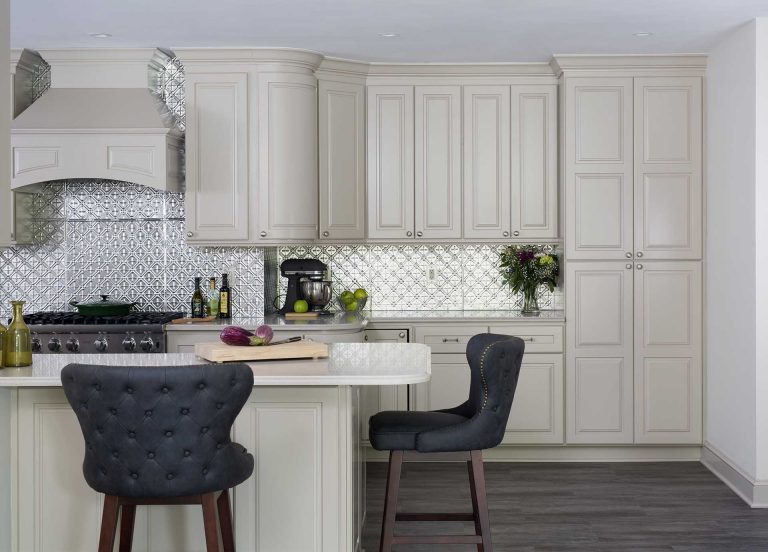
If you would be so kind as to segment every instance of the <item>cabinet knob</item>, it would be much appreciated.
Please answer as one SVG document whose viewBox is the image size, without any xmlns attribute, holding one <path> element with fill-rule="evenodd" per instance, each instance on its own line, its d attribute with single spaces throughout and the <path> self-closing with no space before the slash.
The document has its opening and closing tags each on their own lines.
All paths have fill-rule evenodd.
<svg viewBox="0 0 768 552">
<path fill-rule="evenodd" d="M 265 231 L 261 231 L 259 236 L 263 238 L 267 236 L 267 232 Z"/>
<path fill-rule="evenodd" d="M 407 231 L 406 234 L 408 237 L 412 237 L 413 233 L 412 231 Z"/>
<path fill-rule="evenodd" d="M 10 238 L 11 240 L 15 240 L 15 233 L 13 232 L 10 233 Z"/>
<path fill-rule="evenodd" d="M 405 332 L 401 332 L 398 334 L 399 338 L 405 338 L 406 336 Z"/>
<path fill-rule="evenodd" d="M 504 237 L 509 237 L 510 233 L 508 231 L 504 231 L 503 234 Z"/>
<path fill-rule="evenodd" d="M 513 236 L 518 237 L 520 234 L 520 232 L 518 231 L 514 231 L 513 234 Z"/>
<path fill-rule="evenodd" d="M 364 337 L 364 341 L 368 342 L 369 340 L 369 336 L 366 334 Z"/>
<path fill-rule="evenodd" d="M 188 231 L 190 232 L 187 232 L 187 237 L 191 237 L 190 238 L 194 236 L 194 233 L 192 231 Z"/>
<path fill-rule="evenodd" d="M 638 270 L 642 270 L 643 269 L 643 265 L 641 264 L 637 264 L 636 267 Z"/>
<path fill-rule="evenodd" d="M 324 231 L 322 234 L 323 237 L 327 237 L 329 236 L 329 232 L 328 231 Z"/>
<path fill-rule="evenodd" d="M 421 237 L 423 236 L 423 232 L 419 231 L 416 233 L 417 237 Z"/>
<path fill-rule="evenodd" d="M 642 258 L 643 257 L 643 253 L 641 251 L 639 251 L 635 253 L 638 258 Z"/>
<path fill-rule="evenodd" d="M 632 253 L 631 252 L 627 252 L 626 254 L 625 252 L 625 257 L 629 259 L 633 258 L 632 257 Z"/>
<path fill-rule="evenodd" d="M 628 263 L 625 265 L 626 269 L 630 269 L 632 268 L 632 264 L 630 263 Z"/>
</svg>

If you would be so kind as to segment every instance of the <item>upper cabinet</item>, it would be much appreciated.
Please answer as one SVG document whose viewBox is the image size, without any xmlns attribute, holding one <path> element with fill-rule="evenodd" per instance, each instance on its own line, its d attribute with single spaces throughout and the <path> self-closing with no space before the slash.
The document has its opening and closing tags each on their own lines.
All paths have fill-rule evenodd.
<svg viewBox="0 0 768 552">
<path fill-rule="evenodd" d="M 319 84 L 319 167 L 320 239 L 364 239 L 365 233 L 365 82 L 337 82 L 320 78 Z"/>
<path fill-rule="evenodd" d="M 575 77 L 565 79 L 564 172 L 566 216 L 566 255 L 572 259 L 700 259 L 702 254 L 702 94 L 700 77 Z"/>
<path fill-rule="evenodd" d="M 14 218 L 12 209 L 13 197 L 10 187 L 10 180 L 7 176 L 11 174 L 10 151 L 10 123 L 12 115 L 11 109 L 12 103 L 11 86 L 12 82 L 10 72 L 0 71 L 0 169 L 5 177 L 0 179 L 0 247 L 12 245 L 15 240 L 15 229 Z M 10 12 L 9 3 L 4 3 L 3 8 L 5 12 L 0 20 L 0 36 L 4 37 L 0 44 L 0 59 L 10 60 L 9 40 L 5 37 L 10 37 Z"/>
<path fill-rule="evenodd" d="M 267 245 L 289 241 L 304 241 L 316 239 L 318 231 L 317 81 L 314 74 L 321 57 L 311 52 L 258 49 L 221 52 L 179 49 L 176 53 L 185 65 L 187 126 L 186 147 L 187 171 L 186 210 L 187 240 L 197 244 L 240 244 Z"/>
<path fill-rule="evenodd" d="M 511 213 L 510 194 L 510 86 L 465 86 L 464 94 L 464 238 L 489 238 L 502 239 L 510 236 Z"/>
<path fill-rule="evenodd" d="M 557 88 L 553 84 L 486 85 L 373 85 L 368 87 L 367 149 L 368 171 L 368 239 L 417 239 L 430 240 L 475 239 L 507 240 L 556 239 L 558 234 L 557 169 Z"/>
</svg>

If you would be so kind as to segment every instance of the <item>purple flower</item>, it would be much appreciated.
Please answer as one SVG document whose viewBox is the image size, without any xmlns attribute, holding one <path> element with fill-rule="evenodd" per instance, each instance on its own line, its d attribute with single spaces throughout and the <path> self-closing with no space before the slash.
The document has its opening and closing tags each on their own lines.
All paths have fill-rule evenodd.
<svg viewBox="0 0 768 552">
<path fill-rule="evenodd" d="M 535 256 L 534 252 L 527 250 L 520 250 L 517 254 L 518 261 L 522 264 L 528 263 L 533 260 Z"/>
</svg>

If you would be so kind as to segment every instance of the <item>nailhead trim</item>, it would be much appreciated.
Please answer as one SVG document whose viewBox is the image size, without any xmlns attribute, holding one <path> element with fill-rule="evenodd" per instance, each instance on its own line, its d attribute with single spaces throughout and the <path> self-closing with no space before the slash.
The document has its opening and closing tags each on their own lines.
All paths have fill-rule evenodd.
<svg viewBox="0 0 768 552">
<path fill-rule="evenodd" d="M 480 368 L 481 383 L 483 391 L 483 400 L 480 411 L 482 412 L 485 408 L 487 404 L 488 394 L 488 389 L 486 380 L 485 375 L 485 369 L 484 367 L 487 354 L 492 347 L 497 344 L 504 342 L 509 340 L 505 339 L 493 342 L 487 345 L 481 353 Z"/>
</svg>

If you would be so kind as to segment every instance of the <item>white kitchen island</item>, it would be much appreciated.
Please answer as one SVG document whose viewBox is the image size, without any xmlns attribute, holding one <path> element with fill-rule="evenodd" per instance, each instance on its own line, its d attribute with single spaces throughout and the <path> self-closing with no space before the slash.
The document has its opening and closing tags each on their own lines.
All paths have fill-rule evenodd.
<svg viewBox="0 0 768 552">
<path fill-rule="evenodd" d="M 430 350 L 426 345 L 383 343 L 331 344 L 329 359 L 250 363 L 254 373 L 254 390 L 233 427 L 233 438 L 255 455 L 254 476 L 234 490 L 233 504 L 237 550 L 244 552 L 354 552 L 359 550 L 365 500 L 365 474 L 359 439 L 361 425 L 368 422 L 359 418 L 360 387 L 371 385 L 421 384 L 430 378 Z M 25 552 L 80 552 L 97 549 L 102 496 L 88 488 L 81 473 L 84 444 L 77 421 L 66 400 L 59 379 L 60 370 L 70 362 L 106 365 L 185 365 L 205 362 L 190 354 L 67 355 L 35 355 L 33 367 L 0 370 L 0 489 L 7 488 L 0 513 L 11 511 L 0 520 L 0 551 Z M 142 506 L 137 511 L 133 551 L 161 552 L 205 550 L 201 510 L 194 506 Z"/>
</svg>

